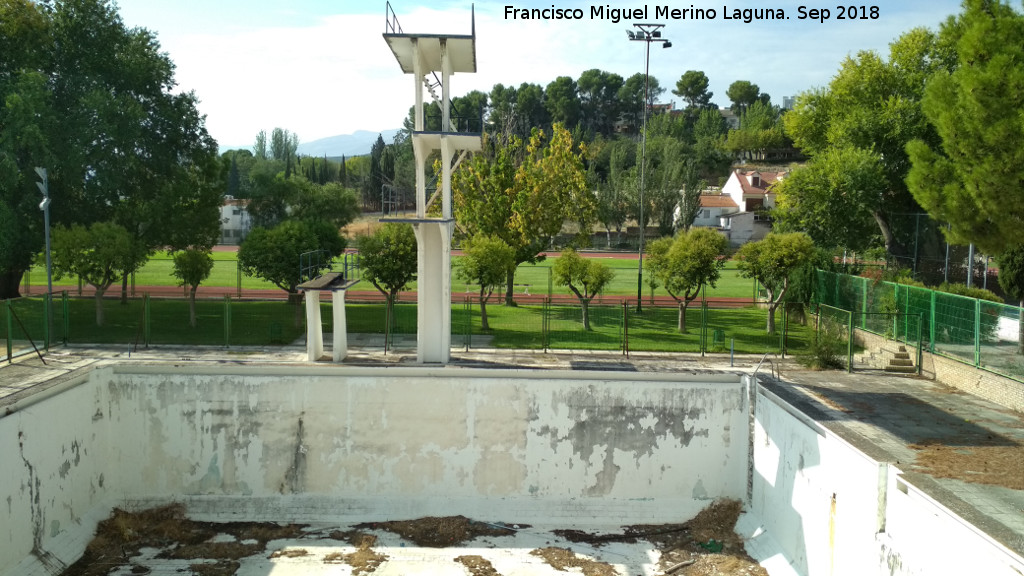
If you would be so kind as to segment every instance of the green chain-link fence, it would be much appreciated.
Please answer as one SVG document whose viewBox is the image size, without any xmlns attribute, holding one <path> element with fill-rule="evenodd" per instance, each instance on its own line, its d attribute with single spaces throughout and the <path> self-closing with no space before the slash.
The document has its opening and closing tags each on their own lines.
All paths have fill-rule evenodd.
<svg viewBox="0 0 1024 576">
<path fill-rule="evenodd" d="M 821 304 L 861 313 L 854 320 L 857 328 L 915 346 L 919 340 L 927 351 L 953 359 L 1024 382 L 1024 357 L 1021 353 L 1024 312 L 1018 307 L 946 293 L 931 289 L 888 282 L 874 282 L 870 279 L 822 271 L 818 271 L 816 297 Z M 917 327 L 920 316 L 920 334 Z"/>
<path fill-rule="evenodd" d="M 483 327 L 478 299 L 470 298 L 452 307 L 452 345 L 468 348 L 569 349 L 712 353 L 798 353 L 806 349 L 812 332 L 803 322 L 802 306 L 781 307 L 776 313 L 775 334 L 767 334 L 767 311 L 762 302 L 731 302 L 728 307 L 717 307 L 695 300 L 685 310 L 685 327 L 681 327 L 678 306 L 645 304 L 642 313 L 636 311 L 635 301 L 592 303 L 588 310 L 590 330 L 584 329 L 582 306 L 575 298 L 543 298 L 539 303 L 505 306 L 497 297 L 487 306 L 488 328 Z M 228 296 L 195 300 L 195 326 L 191 326 L 190 300 L 143 296 L 122 301 L 116 297 L 101 299 L 102 323 L 95 298 L 70 297 L 65 292 L 54 299 L 54 327 L 51 333 L 46 324 L 46 300 L 39 297 L 3 301 L 0 334 L 7 358 L 31 352 L 33 341 L 40 350 L 53 343 L 114 345 L 134 349 L 147 346 L 190 345 L 215 346 L 300 345 L 305 341 L 305 305 L 281 300 L 248 300 Z M 417 330 L 417 305 L 404 294 L 389 312 L 382 301 L 346 301 L 346 319 L 350 344 L 379 348 L 414 347 Z M 324 331 L 331 332 L 331 302 L 321 302 Z"/>
</svg>

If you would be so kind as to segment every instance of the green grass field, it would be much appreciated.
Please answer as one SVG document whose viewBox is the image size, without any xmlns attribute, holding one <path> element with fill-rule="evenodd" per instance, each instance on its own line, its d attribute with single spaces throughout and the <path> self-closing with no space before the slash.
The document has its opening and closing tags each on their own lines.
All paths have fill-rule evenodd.
<svg viewBox="0 0 1024 576">
<path fill-rule="evenodd" d="M 215 263 L 210 277 L 202 285 L 237 288 L 240 281 L 242 289 L 278 289 L 271 282 L 238 274 L 236 252 L 213 252 Z M 637 261 L 632 259 L 598 258 L 615 271 L 615 277 L 602 293 L 607 296 L 635 297 L 637 290 Z M 548 294 L 550 269 L 554 262 L 553 257 L 536 264 L 522 264 L 517 270 L 515 282 L 515 293 Z M 709 297 L 753 298 L 754 293 L 754 281 L 741 277 L 731 261 L 722 272 L 722 277 L 714 288 L 708 287 L 705 294 Z M 153 257 L 135 276 L 135 286 L 178 286 L 177 280 L 172 275 L 173 261 L 162 253 Z M 43 285 L 46 281 L 45 269 L 37 266 L 26 275 L 28 283 L 35 286 Z M 462 283 L 454 272 L 460 259 L 457 255 L 453 260 L 453 290 L 460 291 L 476 292 L 475 286 Z M 78 287 L 77 279 L 72 276 L 53 281 L 55 286 L 64 289 Z M 552 285 L 551 290 L 554 295 L 571 295 L 567 287 Z M 643 292 L 645 299 L 652 294 L 647 281 L 649 277 L 645 270 Z M 668 293 L 659 287 L 652 293 L 657 296 L 664 296 Z M 368 284 L 355 288 L 359 290 L 373 290 Z M 415 282 L 410 285 L 409 290 L 414 291 L 417 287 Z"/>
<path fill-rule="evenodd" d="M 760 353 L 780 350 L 783 325 L 782 313 L 777 314 L 778 335 L 768 336 L 765 332 L 766 310 L 760 308 L 708 309 L 706 317 L 698 305 L 687 312 L 688 333 L 677 332 L 677 308 L 646 307 L 642 314 L 621 306 L 591 306 L 592 331 L 583 331 L 580 306 L 528 306 L 510 307 L 494 304 L 488 306 L 490 330 L 482 330 L 478 305 L 454 305 L 452 311 L 452 343 L 459 346 L 471 334 L 474 344 L 502 348 L 619 350 L 626 336 L 631 351 L 699 352 L 702 331 L 710 352 L 727 352 L 734 341 L 737 353 Z M 55 310 L 55 341 L 63 340 L 65 323 L 69 344 L 118 344 L 126 347 L 148 343 L 156 345 L 194 345 L 235 346 L 292 344 L 304 335 L 304 309 L 283 301 L 198 300 L 196 329 L 188 325 L 188 300 L 149 299 L 148 335 L 146 329 L 146 299 L 132 299 L 126 305 L 113 298 L 104 301 L 105 325 L 96 326 L 94 299 L 70 298 L 67 303 L 67 323 L 63 318 L 64 309 L 59 300 Z M 345 305 L 349 333 L 384 333 L 385 305 L 350 303 Z M 25 298 L 11 302 L 17 317 L 36 343 L 43 343 L 45 330 L 42 300 Z M 392 332 L 404 334 L 416 333 L 416 303 L 400 303 L 395 306 Z M 798 352 L 806 349 L 811 333 L 807 327 L 790 322 L 787 333 L 788 351 Z M 324 302 L 322 313 L 327 331 L 331 330 L 330 304 Z M 12 324 L 15 340 L 25 340 L 21 324 Z M 0 322 L 0 341 L 7 337 L 7 322 Z"/>
</svg>

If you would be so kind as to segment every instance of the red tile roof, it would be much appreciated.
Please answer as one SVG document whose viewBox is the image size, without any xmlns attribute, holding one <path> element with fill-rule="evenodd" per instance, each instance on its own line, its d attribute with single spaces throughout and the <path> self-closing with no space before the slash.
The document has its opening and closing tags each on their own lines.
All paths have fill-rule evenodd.
<svg viewBox="0 0 1024 576">
<path fill-rule="evenodd" d="M 735 169 L 734 173 L 737 177 L 742 187 L 744 196 L 748 195 L 763 196 L 767 194 L 773 194 L 771 188 L 773 184 L 785 176 L 786 171 L 776 172 L 767 172 L 755 171 L 743 172 Z M 758 183 L 756 184 L 751 183 L 749 177 L 756 174 L 759 177 L 754 180 Z"/>
<path fill-rule="evenodd" d="M 700 199 L 702 209 L 703 208 L 734 208 L 738 209 L 738 207 L 734 200 L 729 195 L 714 194 L 716 195 L 702 195 Z"/>
</svg>

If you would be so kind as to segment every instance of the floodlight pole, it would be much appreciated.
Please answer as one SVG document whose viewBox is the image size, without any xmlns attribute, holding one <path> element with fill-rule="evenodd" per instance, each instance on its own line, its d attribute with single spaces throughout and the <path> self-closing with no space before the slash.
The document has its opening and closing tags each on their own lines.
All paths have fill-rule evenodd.
<svg viewBox="0 0 1024 576">
<path fill-rule="evenodd" d="M 665 26 L 661 24 L 637 23 L 633 25 L 640 30 L 636 32 L 627 30 L 630 41 L 642 41 L 646 43 L 645 58 L 645 86 L 642 121 L 642 152 L 640 172 L 639 203 L 639 221 L 638 274 L 637 313 L 642 312 L 643 261 L 645 229 L 644 220 L 644 200 L 646 157 L 646 126 L 649 102 L 649 72 L 650 46 L 652 42 L 661 42 L 663 48 L 671 48 L 671 42 L 661 37 L 660 29 Z"/>
</svg>

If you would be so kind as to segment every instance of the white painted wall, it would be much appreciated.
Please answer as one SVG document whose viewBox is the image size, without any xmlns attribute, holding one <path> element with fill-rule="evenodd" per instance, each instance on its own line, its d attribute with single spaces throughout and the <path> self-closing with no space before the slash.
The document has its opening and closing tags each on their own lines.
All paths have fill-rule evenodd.
<svg viewBox="0 0 1024 576">
<path fill-rule="evenodd" d="M 1019 576 L 1024 573 L 1024 561 L 1019 557 L 968 523 L 896 474 L 890 474 L 888 485 L 886 533 L 879 538 L 883 554 L 880 573 L 889 576 L 929 576 L 937 574 L 973 574 Z"/>
<path fill-rule="evenodd" d="M 352 522 L 460 514 L 481 519 L 549 525 L 607 526 L 686 521 L 715 498 L 746 498 L 750 473 L 749 521 L 765 550 L 777 550 L 775 574 L 912 576 L 951 573 L 1020 576 L 1024 562 L 906 482 L 895 468 L 876 462 L 765 390 L 757 392 L 752 435 L 747 385 L 735 374 L 674 374 L 401 368 L 112 366 L 7 407 L 0 430 L 0 576 L 57 573 L 43 567 L 75 560 L 110 507 L 185 502 L 197 520 L 291 520 Z"/>
<path fill-rule="evenodd" d="M 761 390 L 755 400 L 754 471 L 750 508 L 782 548 L 791 565 L 799 575 L 869 574 L 876 563 L 875 536 L 879 526 L 879 464 L 787 405 L 769 392 Z"/>
<path fill-rule="evenodd" d="M 202 519 L 328 520 L 350 522 L 461 514 L 482 519 L 554 525 L 612 525 L 686 521 L 715 498 L 744 498 L 748 448 L 746 389 L 738 375 L 682 375 L 442 369 L 281 367 L 178 369 L 182 374 L 166 375 L 167 366 L 99 369 L 80 385 L 0 419 L 0 450 L 16 457 L 1 471 L 0 574 L 30 574 L 32 550 L 52 550 L 68 563 L 81 553 L 96 524 L 114 506 L 146 506 L 171 501 L 185 501 L 192 516 Z"/>
<path fill-rule="evenodd" d="M 1024 575 L 1024 561 L 907 482 L 896 467 L 876 462 L 823 427 L 810 420 L 769 392 L 760 389 L 755 400 L 754 459 L 750 510 L 773 541 L 774 549 L 787 559 L 791 573 L 807 576 L 855 575 L 920 576 L 942 574 L 977 574 L 1008 576 Z"/>
<path fill-rule="evenodd" d="M 71 562 L 84 550 L 84 541 L 75 549 L 68 551 L 62 546 L 51 546 L 63 535 L 87 540 L 94 531 L 97 518 L 93 511 L 99 509 L 102 517 L 109 511 L 108 501 L 116 492 L 117 472 L 107 465 L 109 438 L 106 406 L 101 389 L 84 377 L 65 386 L 60 393 L 22 407 L 10 407 L 14 411 L 0 418 L 0 455 L 4 456 L 0 470 L 0 574 L 20 575 L 29 571 L 17 569 L 7 571 L 35 550 L 40 552 L 34 561 L 60 566 L 58 561 Z M 47 551 L 56 553 L 56 561 Z"/>
</svg>

